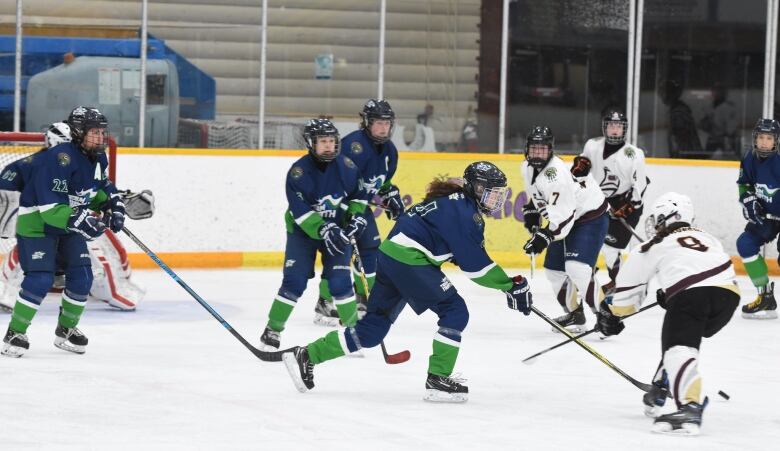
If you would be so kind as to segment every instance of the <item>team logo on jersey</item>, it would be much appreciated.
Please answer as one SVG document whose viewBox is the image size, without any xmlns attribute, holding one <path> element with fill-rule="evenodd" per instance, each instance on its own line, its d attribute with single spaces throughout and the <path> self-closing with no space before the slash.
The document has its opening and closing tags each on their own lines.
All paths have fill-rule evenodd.
<svg viewBox="0 0 780 451">
<path fill-rule="evenodd" d="M 619 179 L 614 175 L 611 172 L 606 166 L 604 169 L 604 176 L 599 184 L 603 193 L 607 197 L 613 197 L 619 188 Z"/>
<path fill-rule="evenodd" d="M 345 156 L 344 158 L 344 162 L 347 167 L 352 169 L 356 168 L 356 166 L 353 161 L 349 158 Z"/>
<path fill-rule="evenodd" d="M 555 179 L 557 175 L 557 171 L 554 167 L 550 167 L 544 171 L 544 176 L 550 181 L 556 180 Z"/>
<path fill-rule="evenodd" d="M 377 194 L 380 189 L 384 184 L 386 179 L 386 175 L 379 175 L 368 178 L 368 180 L 361 179 L 361 181 L 363 188 L 368 194 L 373 195 Z"/>
<path fill-rule="evenodd" d="M 624 154 L 629 158 L 635 158 L 635 152 L 633 148 L 627 147 L 626 147 L 624 151 Z"/>
<path fill-rule="evenodd" d="M 476 212 L 473 216 L 473 218 L 478 227 L 483 228 L 484 226 L 484 219 L 483 219 L 481 214 L 477 213 Z"/>
<path fill-rule="evenodd" d="M 302 176 L 304 172 L 302 168 L 298 166 L 295 166 L 291 169 L 290 174 L 293 179 L 297 179 L 301 177 Z"/>
<path fill-rule="evenodd" d="M 24 164 L 25 163 L 28 164 L 32 162 L 33 160 L 33 155 L 30 155 L 22 160 Z"/>
<path fill-rule="evenodd" d="M 70 164 L 71 158 L 68 154 L 64 152 L 60 152 L 57 156 L 58 161 L 61 167 L 62 166 L 67 166 Z"/>
<path fill-rule="evenodd" d="M 780 190 L 780 188 L 771 188 L 765 184 L 756 184 L 756 196 L 760 199 L 768 203 L 772 203 L 773 198 L 776 193 Z"/>
<path fill-rule="evenodd" d="M 332 195 L 327 195 L 317 200 L 317 204 L 313 206 L 314 210 L 323 218 L 335 218 L 341 203 L 344 197 L 339 197 Z"/>
<path fill-rule="evenodd" d="M 363 150 L 363 148 L 360 142 L 353 142 L 350 147 L 351 151 L 356 154 L 360 154 Z"/>
</svg>

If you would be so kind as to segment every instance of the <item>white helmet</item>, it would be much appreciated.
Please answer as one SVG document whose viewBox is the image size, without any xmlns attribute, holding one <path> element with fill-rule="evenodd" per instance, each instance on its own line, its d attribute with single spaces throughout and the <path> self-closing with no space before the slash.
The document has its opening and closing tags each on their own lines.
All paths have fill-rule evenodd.
<svg viewBox="0 0 780 451">
<path fill-rule="evenodd" d="M 71 141 L 71 129 L 65 122 L 56 122 L 51 124 L 45 133 L 45 144 L 46 148 L 50 148 L 62 143 Z"/>
<path fill-rule="evenodd" d="M 669 225 L 675 223 L 681 223 L 692 224 L 695 218 L 694 210 L 692 202 L 688 196 L 674 192 L 667 192 L 659 197 L 652 206 L 651 213 L 646 222 L 646 231 L 650 234 L 659 232 Z"/>
</svg>

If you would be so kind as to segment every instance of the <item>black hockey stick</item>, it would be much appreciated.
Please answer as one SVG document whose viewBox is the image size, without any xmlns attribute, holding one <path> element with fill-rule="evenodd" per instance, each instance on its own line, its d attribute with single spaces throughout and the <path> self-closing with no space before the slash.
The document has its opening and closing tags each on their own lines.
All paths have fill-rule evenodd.
<svg viewBox="0 0 780 451">
<path fill-rule="evenodd" d="M 590 346 L 579 339 L 568 330 L 543 313 L 535 307 L 531 305 L 531 310 L 549 324 L 551 325 L 562 333 L 573 339 L 577 344 L 599 360 L 632 384 L 636 387 L 646 392 L 652 389 L 653 385 L 643 383 L 633 378 L 615 365 Z"/>
<path fill-rule="evenodd" d="M 637 239 L 641 242 L 647 241 L 639 235 L 631 225 L 627 222 L 625 218 L 621 217 L 616 217 L 627 230 Z"/>
<path fill-rule="evenodd" d="M 553 346 L 541 351 L 522 360 L 522 364 L 523 363 L 529 364 L 534 363 L 534 359 L 539 356 L 578 339 L 580 339 L 592 333 L 598 331 L 596 327 L 591 329 L 576 336 L 567 339 Z M 655 302 L 643 307 L 639 310 L 631 314 L 625 316 L 620 319 L 622 320 L 628 318 L 637 314 L 643 311 L 653 307 L 659 303 Z"/>
<path fill-rule="evenodd" d="M 411 356 L 410 351 L 405 350 L 395 354 L 388 354 L 384 341 L 382 340 L 380 344 L 384 359 L 387 364 L 396 364 L 403 363 L 409 360 Z M 353 255 L 357 264 L 361 282 L 367 295 L 369 291 L 369 288 L 365 273 L 364 267 L 358 250 L 356 241 L 354 237 L 351 237 L 351 242 L 353 249 Z"/>
<path fill-rule="evenodd" d="M 181 286 L 202 306 L 218 321 L 239 341 L 251 352 L 259 359 L 265 361 L 281 361 L 282 353 L 288 350 L 275 352 L 261 351 L 253 346 L 241 335 L 223 318 L 204 300 L 191 288 L 152 251 L 131 232 L 124 226 L 122 231 L 133 241 L 159 266 Z"/>
</svg>

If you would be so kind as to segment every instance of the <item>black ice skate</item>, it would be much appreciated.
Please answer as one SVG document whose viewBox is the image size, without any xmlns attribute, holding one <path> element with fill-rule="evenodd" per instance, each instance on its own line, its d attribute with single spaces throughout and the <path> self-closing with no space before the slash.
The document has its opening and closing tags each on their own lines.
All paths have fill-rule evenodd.
<svg viewBox="0 0 780 451">
<path fill-rule="evenodd" d="M 263 333 L 260 338 L 260 344 L 259 349 L 262 351 L 267 351 L 269 352 L 278 351 L 280 347 L 280 332 L 271 329 L 266 327 Z"/>
<path fill-rule="evenodd" d="M 708 403 L 708 398 L 705 397 L 703 404 L 691 403 L 684 405 L 677 411 L 666 415 L 662 415 L 655 419 L 651 432 L 679 435 L 698 435 L 701 427 L 703 410 Z"/>
<path fill-rule="evenodd" d="M 774 297 L 773 290 L 774 283 L 770 283 L 766 286 L 764 291 L 760 291 L 755 301 L 745 305 L 742 308 L 742 317 L 748 319 L 775 319 L 778 317 L 777 310 L 777 303 Z"/>
<path fill-rule="evenodd" d="M 331 327 L 337 327 L 339 324 L 339 319 L 338 312 L 332 300 L 329 301 L 320 296 L 314 309 L 315 315 L 314 320 L 314 324 Z"/>
<path fill-rule="evenodd" d="M 654 418 L 658 417 L 662 408 L 665 404 L 669 393 L 668 386 L 668 381 L 665 376 L 663 380 L 653 381 L 651 390 L 643 395 L 644 411 L 646 416 Z"/>
<path fill-rule="evenodd" d="M 582 303 L 576 309 L 564 315 L 555 318 L 554 321 L 574 334 L 579 334 L 586 331 L 586 320 Z M 553 332 L 559 332 L 557 328 L 553 328 Z"/>
<path fill-rule="evenodd" d="M 88 341 L 87 337 L 77 328 L 67 328 L 59 324 L 58 325 L 55 331 L 55 338 L 54 345 L 59 348 L 67 351 L 79 354 L 84 354 Z"/>
<path fill-rule="evenodd" d="M 464 385 L 465 379 L 454 375 L 447 377 L 435 375 L 429 373 L 425 385 L 426 389 L 426 393 L 423 399 L 430 402 L 462 403 L 468 401 L 468 387 Z"/>
<path fill-rule="evenodd" d="M 10 357 L 21 357 L 29 348 L 29 341 L 26 335 L 12 330 L 9 328 L 3 340 L 3 348 L 0 352 L 3 355 Z"/>
<path fill-rule="evenodd" d="M 299 392 L 303 393 L 314 388 L 314 383 L 313 370 L 314 364 L 312 364 L 309 358 L 308 352 L 306 347 L 296 347 L 290 349 L 290 352 L 286 352 L 282 355 L 282 359 L 295 386 Z"/>
</svg>

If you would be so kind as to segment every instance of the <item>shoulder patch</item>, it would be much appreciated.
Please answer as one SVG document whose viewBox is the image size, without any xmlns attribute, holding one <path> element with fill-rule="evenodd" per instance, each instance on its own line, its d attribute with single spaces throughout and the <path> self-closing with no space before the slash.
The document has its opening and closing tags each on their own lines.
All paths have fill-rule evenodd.
<svg viewBox="0 0 780 451">
<path fill-rule="evenodd" d="M 304 172 L 302 168 L 298 166 L 295 166 L 291 169 L 290 174 L 292 178 L 296 179 L 300 178 L 303 174 Z"/>
<path fill-rule="evenodd" d="M 630 147 L 626 147 L 624 151 L 624 153 L 628 158 L 632 158 L 632 160 L 635 156 L 635 152 L 634 149 Z"/>
<path fill-rule="evenodd" d="M 349 158 L 345 156 L 344 158 L 344 162 L 347 167 L 353 169 L 357 168 L 353 161 Z"/>
<path fill-rule="evenodd" d="M 473 215 L 473 219 L 477 225 L 481 228 L 482 227 L 484 227 L 484 219 L 483 219 L 481 214 L 480 213 L 476 213 Z"/>
<path fill-rule="evenodd" d="M 362 153 L 363 149 L 362 145 L 360 142 L 356 141 L 351 144 L 350 149 L 353 153 L 358 154 Z"/>
<path fill-rule="evenodd" d="M 34 158 L 34 155 L 30 155 L 26 157 L 22 160 L 23 163 L 28 164 L 32 162 Z"/>
<path fill-rule="evenodd" d="M 64 152 L 60 152 L 57 156 L 58 161 L 61 167 L 62 166 L 67 166 L 70 164 L 71 158 L 68 154 Z"/>
<path fill-rule="evenodd" d="M 557 176 L 557 172 L 556 168 L 552 167 L 550 167 L 544 171 L 544 176 L 550 181 L 554 181 Z"/>
</svg>

